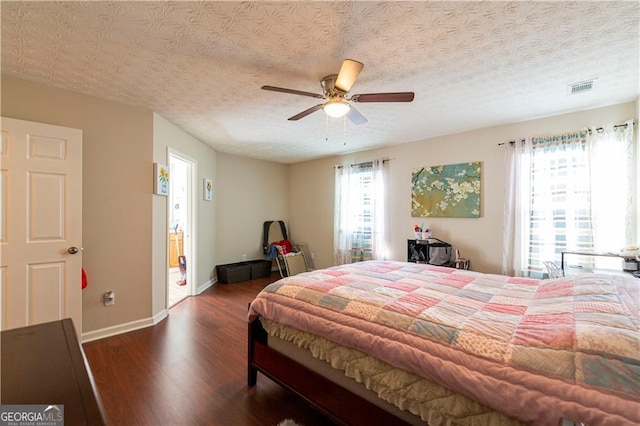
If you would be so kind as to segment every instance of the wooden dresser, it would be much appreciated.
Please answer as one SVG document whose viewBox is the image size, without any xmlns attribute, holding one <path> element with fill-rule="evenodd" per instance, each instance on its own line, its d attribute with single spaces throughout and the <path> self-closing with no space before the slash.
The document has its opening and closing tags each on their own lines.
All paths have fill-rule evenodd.
<svg viewBox="0 0 640 426">
<path fill-rule="evenodd" d="M 5 404 L 51 404 L 64 405 L 64 423 L 70 425 L 102 425 L 106 424 L 102 406 L 88 365 L 78 339 L 71 318 L 45 323 L 1 332 L 1 374 L 0 403 Z"/>
</svg>

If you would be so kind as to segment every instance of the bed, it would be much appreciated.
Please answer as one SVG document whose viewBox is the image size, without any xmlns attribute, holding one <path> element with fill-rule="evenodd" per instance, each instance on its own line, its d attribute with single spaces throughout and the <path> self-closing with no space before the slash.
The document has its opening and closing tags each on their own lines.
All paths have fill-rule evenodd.
<svg viewBox="0 0 640 426">
<path fill-rule="evenodd" d="M 548 280 L 525 279 L 421 264 L 387 261 L 368 261 L 313 271 L 276 281 L 260 293 L 249 306 L 248 385 L 255 385 L 258 371 L 296 392 L 338 424 L 483 424 L 541 424 L 556 425 L 570 421 L 592 425 L 640 425 L 640 386 L 639 281 L 631 276 L 588 274 Z M 363 395 L 331 378 L 284 348 L 288 345 L 319 360 L 366 388 Z M 375 393 L 381 401 L 372 401 L 369 393 Z"/>
</svg>

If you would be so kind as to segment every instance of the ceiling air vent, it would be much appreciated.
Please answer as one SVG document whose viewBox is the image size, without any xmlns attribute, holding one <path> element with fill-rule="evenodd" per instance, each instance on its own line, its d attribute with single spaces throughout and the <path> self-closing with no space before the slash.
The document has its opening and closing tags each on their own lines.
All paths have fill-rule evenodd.
<svg viewBox="0 0 640 426">
<path fill-rule="evenodd" d="M 573 83 L 568 86 L 568 94 L 570 95 L 582 93 L 590 91 L 594 88 L 597 79 L 593 79 L 575 83 Z"/>
</svg>

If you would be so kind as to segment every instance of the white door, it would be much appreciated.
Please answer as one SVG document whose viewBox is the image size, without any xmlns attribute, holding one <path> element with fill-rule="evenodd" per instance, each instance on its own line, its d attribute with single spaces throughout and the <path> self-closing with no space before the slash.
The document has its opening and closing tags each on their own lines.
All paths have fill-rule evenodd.
<svg viewBox="0 0 640 426">
<path fill-rule="evenodd" d="M 82 134 L 81 130 L 19 120 L 2 117 L 0 129 L 0 242 L 1 246 L 0 269 L 0 329 L 9 329 L 67 318 L 73 319 L 77 334 L 81 337 L 82 323 L 82 295 L 81 291 L 82 245 Z"/>
</svg>

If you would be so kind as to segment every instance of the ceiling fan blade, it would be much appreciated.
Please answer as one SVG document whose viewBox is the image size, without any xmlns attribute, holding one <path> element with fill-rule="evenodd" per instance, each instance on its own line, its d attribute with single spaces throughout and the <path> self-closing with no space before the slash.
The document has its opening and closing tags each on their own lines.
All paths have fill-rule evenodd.
<svg viewBox="0 0 640 426">
<path fill-rule="evenodd" d="M 363 64 L 357 61 L 349 59 L 345 59 L 343 62 L 335 83 L 335 87 L 341 91 L 348 92 L 351 88 L 359 74 L 363 68 Z"/>
<path fill-rule="evenodd" d="M 291 89 L 283 88 L 272 86 L 271 86 L 266 85 L 261 87 L 261 89 L 271 91 L 286 93 L 299 95 L 312 97 L 322 99 L 324 99 L 324 96 L 319 94 L 308 92 Z"/>
<path fill-rule="evenodd" d="M 368 120 L 358 111 L 352 106 L 350 106 L 350 108 L 346 115 L 355 125 L 360 125 L 368 122 Z"/>
<path fill-rule="evenodd" d="M 397 92 L 393 93 L 380 93 L 360 94 L 356 94 L 352 96 L 349 100 L 355 102 L 363 103 L 368 102 L 409 102 L 413 101 L 415 96 L 414 92 Z"/>
<path fill-rule="evenodd" d="M 290 121 L 295 121 L 305 117 L 310 114 L 319 110 L 323 108 L 323 104 L 318 104 L 293 116 L 288 119 Z"/>
</svg>

